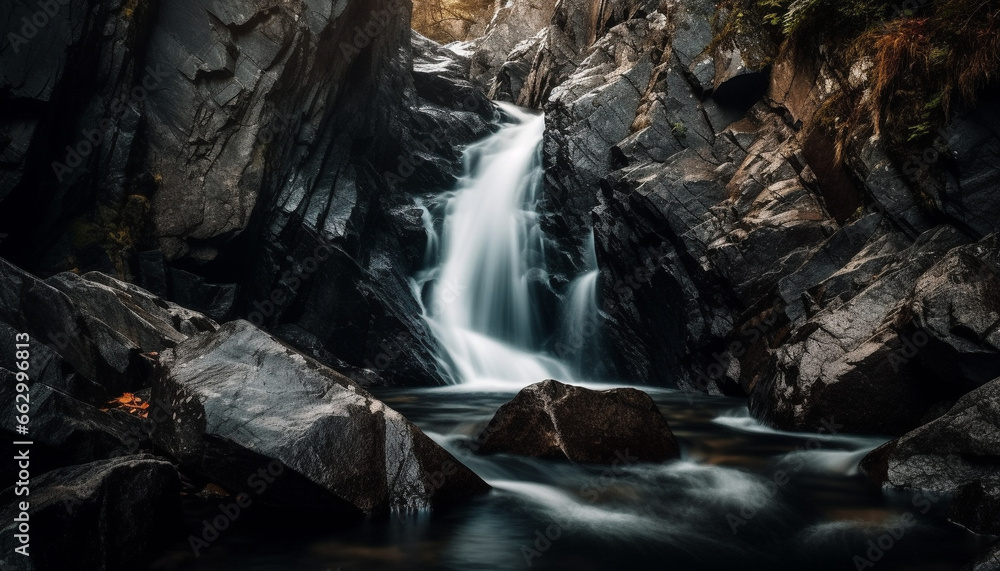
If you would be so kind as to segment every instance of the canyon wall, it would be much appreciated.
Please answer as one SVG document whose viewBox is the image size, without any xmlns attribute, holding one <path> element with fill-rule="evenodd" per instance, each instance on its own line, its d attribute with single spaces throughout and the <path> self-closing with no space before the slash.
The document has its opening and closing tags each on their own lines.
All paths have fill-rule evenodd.
<svg viewBox="0 0 1000 571">
<path fill-rule="evenodd" d="M 413 195 L 448 186 L 460 170 L 460 147 L 489 133 L 497 112 L 482 92 L 465 79 L 471 63 L 410 31 L 408 0 L 353 1 L 154 2 L 65 2 L 50 16 L 35 3 L 19 0 L 5 6 L 3 20 L 17 23 L 0 54 L 0 214 L 0 255 L 37 274 L 97 270 L 129 281 L 221 320 L 243 315 L 343 371 L 369 382 L 434 384 L 441 381 L 433 362 L 433 345 L 406 280 L 422 260 L 425 235 Z"/>
<path fill-rule="evenodd" d="M 580 261 L 589 226 L 594 228 L 602 274 L 603 319 L 621 378 L 702 391 L 749 395 L 756 416 L 784 429 L 816 430 L 832 417 L 848 431 L 898 435 L 945 411 L 956 398 L 1000 375 L 996 299 L 1000 276 L 994 230 L 1000 215 L 994 192 L 1000 172 L 1000 110 L 995 92 L 984 91 L 976 108 L 957 112 L 934 145 L 908 162 L 891 157 L 886 139 L 869 130 L 841 143 L 824 126 L 831 101 L 847 90 L 865 89 L 871 77 L 864 61 L 843 70 L 830 58 L 776 40 L 761 27 L 727 25 L 736 15 L 709 1 L 604 3 L 596 0 L 559 1 L 548 24 L 510 51 L 491 83 L 493 95 L 547 111 L 545 151 L 548 168 L 545 224 L 570 254 L 564 262 L 567 273 Z"/>
</svg>

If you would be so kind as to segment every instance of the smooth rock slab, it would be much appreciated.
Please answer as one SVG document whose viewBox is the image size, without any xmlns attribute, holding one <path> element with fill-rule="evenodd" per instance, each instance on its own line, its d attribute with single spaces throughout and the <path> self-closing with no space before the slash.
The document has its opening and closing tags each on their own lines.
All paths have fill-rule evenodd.
<svg viewBox="0 0 1000 571">
<path fill-rule="evenodd" d="M 636 389 L 622 388 L 603 391 L 595 391 L 549 380 L 526 387 L 514 399 L 500 408 L 483 433 L 480 451 L 487 454 L 506 453 L 543 458 L 562 459 L 583 463 L 606 464 L 617 462 L 661 462 L 679 457 L 679 448 L 667 422 L 648 395 Z"/>
<path fill-rule="evenodd" d="M 284 507 L 323 509 L 368 513 L 389 509 L 420 509 L 489 490 L 489 486 L 411 423 L 345 377 L 294 350 L 244 320 L 225 324 L 218 332 L 197 336 L 162 354 L 160 376 L 154 386 L 153 401 L 171 420 L 155 426 L 153 439 L 185 466 L 234 493 L 248 491 L 252 476 L 277 460 L 287 468 L 267 488 L 264 502 Z"/>
</svg>

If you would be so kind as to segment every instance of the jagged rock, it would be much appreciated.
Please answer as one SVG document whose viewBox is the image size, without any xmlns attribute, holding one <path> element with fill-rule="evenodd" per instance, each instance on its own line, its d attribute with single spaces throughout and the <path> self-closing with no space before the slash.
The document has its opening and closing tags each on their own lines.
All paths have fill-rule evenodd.
<svg viewBox="0 0 1000 571">
<path fill-rule="evenodd" d="M 28 333 L 33 342 L 32 355 L 37 360 L 33 380 L 42 380 L 50 386 L 92 404 L 102 404 L 112 397 L 147 386 L 151 369 L 149 361 L 142 354 L 161 351 L 196 333 L 214 330 L 217 326 L 211 319 L 156 297 L 136 286 L 96 273 L 79 276 L 65 272 L 42 281 L 0 259 L 0 322 L 7 324 L 0 328 L 11 334 Z"/>
<path fill-rule="evenodd" d="M 987 535 L 1000 535 L 1000 467 L 997 460 L 1000 456 L 1000 379 L 996 379 L 965 395 L 943 415 L 872 452 L 862 461 L 862 465 L 873 479 L 888 486 L 923 490 L 952 495 L 948 513 L 948 519 L 976 533 Z M 994 569 L 996 564 L 995 553 L 979 563 L 974 569 Z"/>
<path fill-rule="evenodd" d="M 43 571 L 67 569 L 91 569 L 97 571 L 112 571 L 141 568 L 148 564 L 157 551 L 171 540 L 175 531 L 181 527 L 180 484 L 176 471 L 170 463 L 148 456 L 129 456 L 63 468 L 32 478 L 30 497 L 15 494 L 15 487 L 0 492 L 2 501 L 3 533 L 0 544 L 7 567 L 31 571 Z M 20 543 L 14 538 L 21 501 L 30 501 L 30 559 L 13 552 Z"/>
<path fill-rule="evenodd" d="M 776 373 L 772 381 L 757 386 L 751 399 L 759 414 L 782 428 L 815 429 L 823 418 L 833 418 L 852 432 L 899 434 L 918 426 L 935 405 L 951 402 L 1000 374 L 1000 346 L 992 330 L 1000 315 L 995 300 L 1000 289 L 1000 243 L 995 235 L 969 246 L 953 247 L 965 240 L 955 230 L 943 229 L 930 232 L 911 246 L 902 248 L 884 240 L 874 240 L 841 271 L 807 290 L 822 309 L 793 329 L 787 343 L 777 351 Z"/>
<path fill-rule="evenodd" d="M 31 432 L 35 456 L 31 462 L 32 469 L 41 472 L 67 466 L 134 454 L 147 439 L 140 418 L 113 411 L 104 412 L 40 382 L 34 382 L 29 384 Z M 0 398 L 14 406 L 16 394 L 15 374 L 0 367 Z M 9 441 L 17 440 L 15 414 L 5 415 L 0 426 L 0 432 Z"/>
<path fill-rule="evenodd" d="M 1000 209 L 1000 200 L 996 192 L 996 183 L 1000 175 L 1000 92 L 995 87 L 992 93 L 983 95 L 974 110 L 961 113 L 951 121 L 943 135 L 947 137 L 947 155 L 935 149 L 928 149 L 913 168 L 926 171 L 938 162 L 947 164 L 954 160 L 954 167 L 946 169 L 947 181 L 944 189 L 939 193 L 938 200 L 941 210 L 982 235 L 996 231 L 996 216 Z"/>
<path fill-rule="evenodd" d="M 980 481 L 986 484 L 994 483 L 1000 475 L 996 460 L 1000 455 L 1000 380 L 995 380 L 964 396 L 943 416 L 902 436 L 889 457 L 887 465 L 887 484 L 894 486 L 945 492 L 953 492 L 966 485 Z"/>
<path fill-rule="evenodd" d="M 510 54 L 522 41 L 535 35 L 550 23 L 557 4 L 557 0 L 544 0 L 527 2 L 521 1 L 498 3 L 497 10 L 481 37 L 474 41 L 475 52 L 472 57 L 470 76 L 482 85 L 487 86 L 494 80 L 500 68 L 513 58 Z"/>
<path fill-rule="evenodd" d="M 484 482 L 395 411 L 385 406 L 351 381 L 285 345 L 243 320 L 225 324 L 219 331 L 193 338 L 162 354 L 162 373 L 153 390 L 153 401 L 173 420 L 154 425 L 154 441 L 188 468 L 235 493 L 246 488 L 248 476 L 276 461 L 288 469 L 267 490 L 269 502 L 282 506 L 332 510 L 348 514 L 383 510 L 430 507 L 489 490 Z"/>
<path fill-rule="evenodd" d="M 975 239 L 995 209 L 984 193 L 956 195 L 961 179 L 978 189 L 995 169 L 989 156 L 996 140 L 990 95 L 979 112 L 955 118 L 966 139 L 941 163 L 956 167 L 950 187 L 931 195 L 941 212 L 931 212 L 915 185 L 889 156 L 883 139 L 862 132 L 842 142 L 828 128 L 830 106 L 843 90 L 865 90 L 869 71 L 864 61 L 846 72 L 825 56 L 801 53 L 789 45 L 780 52 L 763 30 L 727 24 L 740 16 L 710 2 L 602 4 L 562 1 L 550 26 L 517 44 L 498 74 L 493 93 L 547 110 L 547 183 L 542 222 L 561 248 L 549 258 L 558 274 L 576 274 L 588 229 L 593 226 L 601 274 L 604 323 L 618 373 L 629 380 L 669 383 L 696 390 L 750 392 L 755 414 L 783 428 L 815 429 L 831 416 L 848 431 L 903 433 L 998 373 L 991 337 L 993 273 L 969 251 L 947 258 L 949 250 Z M 911 357 L 914 335 L 927 343 Z"/>
<path fill-rule="evenodd" d="M 618 389 L 595 391 L 548 380 L 522 389 L 514 399 L 501 407 L 486 428 L 481 438 L 479 451 L 486 454 L 505 453 L 599 464 L 646 462 L 660 462 L 679 457 L 679 448 L 666 420 L 648 395 L 635 389 Z"/>
<path fill-rule="evenodd" d="M 9 237 L 0 242 L 0 253 L 42 276 L 79 267 L 139 280 L 159 294 L 221 320 L 241 315 L 273 329 L 289 322 L 308 332 L 332 355 L 358 369 L 377 361 L 388 363 L 382 373 L 389 383 L 432 384 L 441 382 L 433 357 L 434 345 L 405 281 L 422 258 L 423 228 L 405 209 L 413 209 L 413 193 L 447 189 L 461 170 L 461 147 L 488 134 L 498 113 L 482 92 L 468 81 L 469 60 L 411 33 L 408 0 L 351 0 L 335 3 L 258 1 L 242 7 L 201 0 L 135 6 L 115 0 L 101 0 L 90 10 L 69 6 L 24 49 L 3 50 L 0 81 L 3 105 L 14 113 L 1 121 L 0 226 Z M 66 162 L 66 145 L 88 147 L 63 177 L 52 172 L 52 162 Z M 384 345 L 403 343 L 408 349 L 386 361 Z M 37 6 L 18 0 L 18 12 L 33 13 Z M 332 254 L 323 261 L 312 255 L 322 245 Z"/>
</svg>

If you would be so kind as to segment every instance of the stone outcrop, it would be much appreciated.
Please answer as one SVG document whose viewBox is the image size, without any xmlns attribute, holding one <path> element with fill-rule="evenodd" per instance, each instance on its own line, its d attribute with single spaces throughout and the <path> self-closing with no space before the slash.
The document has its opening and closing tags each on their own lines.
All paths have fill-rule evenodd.
<svg viewBox="0 0 1000 571">
<path fill-rule="evenodd" d="M 479 451 L 486 454 L 504 453 L 585 463 L 622 465 L 640 462 L 661 462 L 679 457 L 679 448 L 667 422 L 649 396 L 641 391 L 626 388 L 596 391 L 548 380 L 522 389 L 513 399 L 499 409 L 479 439 Z"/>
<path fill-rule="evenodd" d="M 822 56 L 777 46 L 763 28 L 727 24 L 737 16 L 711 2 L 622 3 L 607 13 L 604 3 L 560 2 L 550 25 L 516 47 L 497 73 L 493 93 L 547 111 L 547 184 L 542 223 L 561 245 L 555 263 L 565 276 L 579 272 L 589 231 L 593 227 L 602 277 L 603 320 L 617 374 L 632 381 L 672 384 L 690 390 L 750 395 L 754 415 L 782 428 L 812 431 L 831 419 L 851 432 L 901 434 L 938 414 L 961 396 L 1000 373 L 993 336 L 997 244 L 987 221 L 1000 217 L 982 184 L 996 178 L 995 98 L 985 93 L 976 109 L 957 113 L 942 140 L 948 151 L 935 151 L 936 163 L 921 167 L 944 173 L 933 183 L 890 158 L 884 140 L 867 132 L 840 141 L 827 128 L 824 115 L 842 91 L 864 89 L 868 71 L 861 64 L 847 73 Z"/>
<path fill-rule="evenodd" d="M 90 404 L 103 404 L 127 391 L 136 391 L 146 387 L 151 367 L 148 355 L 173 346 L 191 335 L 216 329 L 218 325 L 209 318 L 157 297 L 138 287 L 95 272 L 80 276 L 69 273 L 58 274 L 46 280 L 39 279 L 0 259 L 0 329 L 9 340 L 19 333 L 28 334 L 31 340 L 32 381 L 44 384 Z M 0 366 L 13 370 L 13 354 L 5 354 L 0 359 Z"/>
<path fill-rule="evenodd" d="M 487 491 L 490 487 L 408 421 L 343 376 L 302 355 L 245 321 L 234 321 L 211 333 L 195 337 L 162 354 L 160 375 L 153 389 L 153 401 L 170 421 L 155 424 L 153 436 L 155 442 L 188 469 L 234 493 L 248 492 L 248 477 L 276 462 L 274 470 L 283 474 L 267 487 L 265 500 L 273 505 L 302 509 L 325 509 L 346 514 L 426 508 Z"/>
<path fill-rule="evenodd" d="M 149 564 L 157 551 L 173 539 L 173 533 L 181 526 L 180 487 L 177 472 L 171 464 L 151 456 L 132 456 L 67 467 L 32 478 L 30 498 L 16 495 L 13 487 L 0 492 L 2 500 L 3 534 L 0 543 L 6 563 L 17 564 L 13 568 L 29 571 L 44 571 L 64 569 L 85 569 L 113 571 L 141 568 Z M 15 538 L 20 501 L 30 500 L 30 559 L 14 553 L 14 548 L 21 545 Z"/>
<path fill-rule="evenodd" d="M 874 480 L 888 487 L 905 488 L 947 495 L 951 497 L 947 518 L 977 534 L 993 536 L 1000 535 L 1000 402 L 1000 379 L 996 379 L 965 395 L 951 408 L 932 421 L 875 450 L 863 460 L 862 467 Z M 995 552 L 974 567 L 981 570 L 995 569 L 997 562 Z"/>
<path fill-rule="evenodd" d="M 488 133 L 497 110 L 466 78 L 471 61 L 410 32 L 407 0 L 352 1 L 332 3 L 262 1 L 233 5 L 204 0 L 177 2 L 98 2 L 93 10 L 67 5 L 25 46 L 3 50 L 0 58 L 2 105 L 12 112 L 0 121 L 3 163 L 0 167 L 0 254 L 41 276 L 67 270 L 95 270 L 142 284 L 147 290 L 222 320 L 244 316 L 347 370 L 377 369 L 376 382 L 433 384 L 440 381 L 432 355 L 433 344 L 405 281 L 422 258 L 424 233 L 412 194 L 448 187 L 460 170 L 460 148 Z M 9 19 L 35 11 L 36 5 L 17 1 Z"/>
</svg>

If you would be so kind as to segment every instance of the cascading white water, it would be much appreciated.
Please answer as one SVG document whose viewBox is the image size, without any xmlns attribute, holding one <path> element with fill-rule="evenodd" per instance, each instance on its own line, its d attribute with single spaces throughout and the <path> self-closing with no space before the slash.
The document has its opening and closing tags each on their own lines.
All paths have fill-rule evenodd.
<svg viewBox="0 0 1000 571">
<path fill-rule="evenodd" d="M 528 114 L 515 106 L 500 103 L 506 113 L 516 120 L 491 136 L 464 151 L 465 172 L 456 190 L 445 196 L 444 220 L 438 236 L 428 210 L 423 218 L 429 235 L 427 259 L 428 267 L 413 280 L 414 294 L 425 304 L 424 316 L 445 353 L 439 359 L 454 382 L 522 387 L 548 378 L 570 381 L 574 376 L 565 364 L 542 351 L 538 301 L 532 294 L 531 272 L 544 271 L 543 236 L 538 223 L 536 208 L 543 175 L 540 146 L 545 129 L 544 116 Z"/>
</svg>

